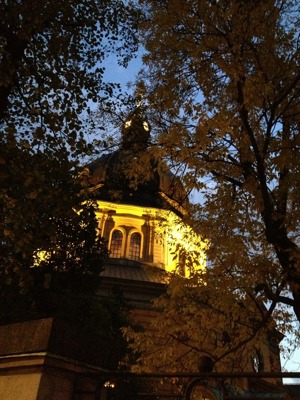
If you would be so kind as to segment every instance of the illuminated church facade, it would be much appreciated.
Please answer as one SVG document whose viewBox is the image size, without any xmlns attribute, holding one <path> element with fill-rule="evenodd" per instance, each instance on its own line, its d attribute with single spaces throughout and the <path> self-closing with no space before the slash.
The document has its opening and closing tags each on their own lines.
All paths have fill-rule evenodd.
<svg viewBox="0 0 300 400">
<path fill-rule="evenodd" d="M 168 278 L 168 274 L 176 271 L 184 276 L 188 277 L 191 271 L 186 267 L 181 250 L 197 250 L 198 256 L 197 268 L 205 268 L 205 244 L 197 234 L 183 220 L 188 217 L 188 201 L 187 196 L 179 179 L 168 168 L 163 162 L 159 161 L 153 156 L 148 147 L 150 140 L 150 127 L 148 122 L 145 118 L 142 110 L 139 106 L 127 118 L 122 128 L 122 138 L 120 148 L 114 152 L 105 154 L 88 166 L 90 177 L 90 185 L 89 189 L 92 198 L 97 201 L 97 216 L 100 234 L 106 239 L 110 253 L 110 257 L 102 274 L 103 279 L 102 286 L 120 285 L 127 300 L 144 306 L 164 288 Z"/>
</svg>

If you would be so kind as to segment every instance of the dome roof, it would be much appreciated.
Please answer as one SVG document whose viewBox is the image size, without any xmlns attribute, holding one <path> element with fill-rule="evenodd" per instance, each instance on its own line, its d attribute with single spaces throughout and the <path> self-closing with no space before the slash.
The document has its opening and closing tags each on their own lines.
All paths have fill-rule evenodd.
<svg viewBox="0 0 300 400">
<path fill-rule="evenodd" d="M 167 209 L 171 209 L 177 213 L 184 214 L 188 203 L 187 196 L 180 181 L 169 169 L 166 164 L 156 159 L 149 151 L 148 146 L 150 135 L 150 126 L 139 106 L 133 113 L 128 116 L 122 128 L 122 140 L 120 149 L 114 152 L 108 153 L 103 155 L 92 163 L 88 165 L 90 176 L 91 191 L 94 193 L 94 197 L 100 200 Z"/>
</svg>

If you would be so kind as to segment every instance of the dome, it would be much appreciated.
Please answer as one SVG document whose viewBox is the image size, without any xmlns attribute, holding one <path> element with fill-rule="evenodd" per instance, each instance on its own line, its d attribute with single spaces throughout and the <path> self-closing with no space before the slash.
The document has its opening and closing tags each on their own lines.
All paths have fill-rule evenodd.
<svg viewBox="0 0 300 400">
<path fill-rule="evenodd" d="M 145 116 L 139 106 L 135 111 L 128 116 L 122 128 L 122 139 L 120 149 L 103 155 L 92 163 L 88 165 L 90 176 L 91 191 L 94 193 L 94 197 L 100 200 L 150 207 L 169 209 L 181 214 L 185 213 L 185 209 L 188 203 L 186 194 L 179 178 L 174 175 L 164 163 L 157 160 L 149 150 L 148 146 L 150 138 L 150 126 Z"/>
</svg>

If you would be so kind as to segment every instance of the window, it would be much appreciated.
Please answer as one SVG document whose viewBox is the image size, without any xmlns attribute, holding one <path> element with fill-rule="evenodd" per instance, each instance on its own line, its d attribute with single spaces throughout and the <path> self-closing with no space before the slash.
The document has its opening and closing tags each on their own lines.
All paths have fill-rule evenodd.
<svg viewBox="0 0 300 400">
<path fill-rule="evenodd" d="M 264 362 L 262 352 L 258 349 L 257 348 L 254 355 L 252 355 L 252 366 L 254 371 L 256 372 L 260 372 L 264 371 Z"/>
<path fill-rule="evenodd" d="M 123 233 L 119 230 L 114 230 L 112 234 L 111 240 L 110 251 L 110 256 L 113 258 L 121 258 L 122 256 L 122 251 Z"/>
<path fill-rule="evenodd" d="M 141 233 L 137 232 L 135 228 L 130 230 L 122 227 L 117 227 L 119 228 L 113 230 L 111 235 L 110 244 L 110 258 L 127 258 L 131 260 L 140 260 L 141 256 L 142 237 Z"/>
<path fill-rule="evenodd" d="M 141 242 L 141 235 L 137 232 L 135 232 L 131 234 L 130 238 L 129 255 L 129 259 L 134 260 L 139 260 L 140 256 Z"/>
</svg>

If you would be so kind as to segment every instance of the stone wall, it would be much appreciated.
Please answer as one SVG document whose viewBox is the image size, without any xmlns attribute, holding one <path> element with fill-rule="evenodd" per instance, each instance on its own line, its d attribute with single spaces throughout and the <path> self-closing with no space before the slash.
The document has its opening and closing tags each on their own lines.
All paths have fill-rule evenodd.
<svg viewBox="0 0 300 400">
<path fill-rule="evenodd" d="M 7 400 L 86 400 L 95 399 L 95 394 L 103 373 L 111 364 L 112 348 L 108 338 L 100 338 L 87 332 L 52 318 L 24 322 L 0 327 L 0 399 Z"/>
</svg>

